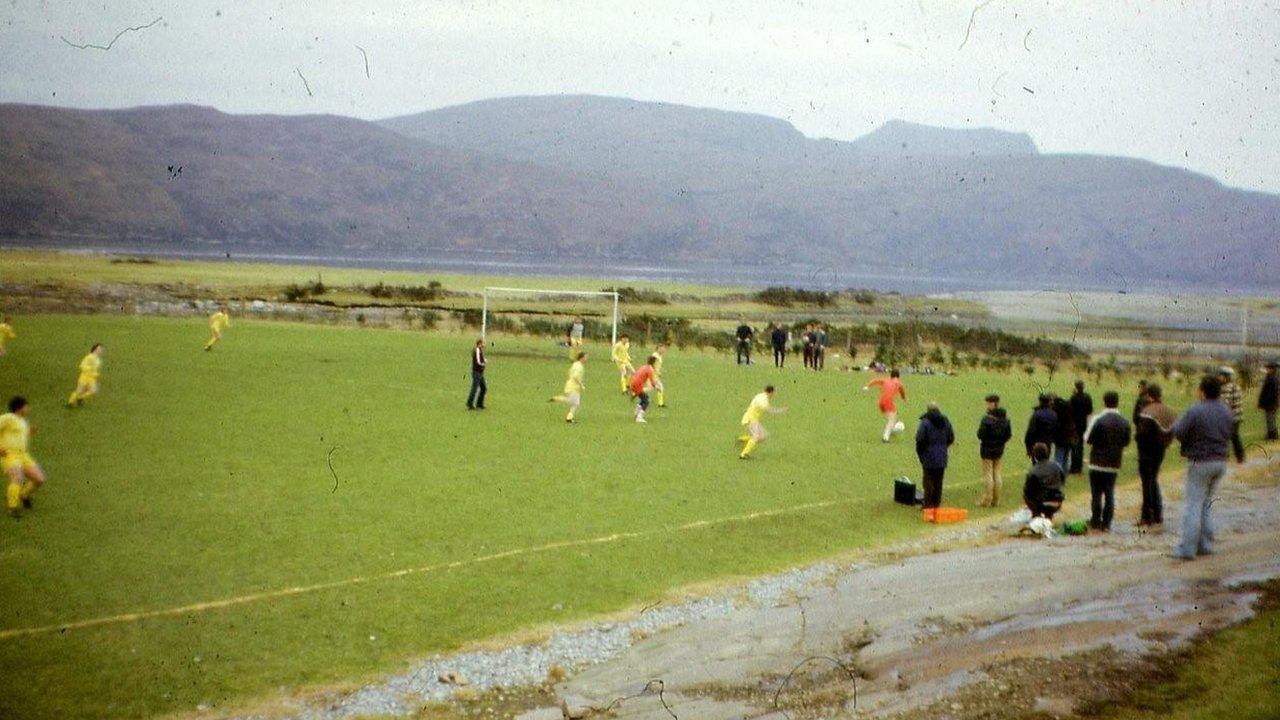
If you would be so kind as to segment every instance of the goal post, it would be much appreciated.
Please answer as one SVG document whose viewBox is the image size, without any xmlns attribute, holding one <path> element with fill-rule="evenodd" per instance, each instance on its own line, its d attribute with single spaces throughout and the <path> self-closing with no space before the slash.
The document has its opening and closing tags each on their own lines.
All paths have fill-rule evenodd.
<svg viewBox="0 0 1280 720">
<path fill-rule="evenodd" d="M 506 295 L 565 297 L 600 298 L 611 298 L 611 343 L 617 343 L 619 316 L 619 293 L 615 291 L 548 290 L 544 289 L 487 286 L 483 289 L 482 307 L 481 337 L 487 340 L 490 312 L 490 299 Z"/>
</svg>

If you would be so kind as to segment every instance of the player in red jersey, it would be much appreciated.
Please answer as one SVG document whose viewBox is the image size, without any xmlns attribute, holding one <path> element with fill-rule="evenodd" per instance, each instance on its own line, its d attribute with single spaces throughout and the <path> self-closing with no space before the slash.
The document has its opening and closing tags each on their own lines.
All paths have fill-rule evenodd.
<svg viewBox="0 0 1280 720">
<path fill-rule="evenodd" d="M 900 372 L 896 369 L 892 369 L 889 378 L 877 378 L 870 381 L 863 387 L 864 391 L 876 386 L 881 386 L 881 391 L 878 406 L 886 421 L 885 427 L 882 437 L 882 442 L 888 443 L 897 423 L 896 400 L 899 396 L 905 402 L 907 398 L 905 387 L 900 378 Z"/>
<path fill-rule="evenodd" d="M 635 418 L 637 423 L 647 423 L 645 418 L 650 402 L 648 389 L 655 388 L 661 391 L 661 382 L 658 377 L 655 368 L 655 364 L 659 359 L 651 355 L 643 366 L 635 371 L 630 380 L 630 391 L 633 397 L 638 401 Z"/>
</svg>

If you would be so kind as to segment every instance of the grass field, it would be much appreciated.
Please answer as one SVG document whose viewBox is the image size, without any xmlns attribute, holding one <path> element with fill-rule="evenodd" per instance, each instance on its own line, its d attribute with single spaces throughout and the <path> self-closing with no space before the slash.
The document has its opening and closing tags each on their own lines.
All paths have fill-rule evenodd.
<svg viewBox="0 0 1280 720">
<path fill-rule="evenodd" d="M 1263 587 L 1263 599 L 1254 618 L 1197 644 L 1178 664 L 1170 680 L 1141 689 L 1131 700 L 1102 713 L 1102 720 L 1271 720 L 1280 717 L 1280 582 L 1272 581 Z"/>
<path fill-rule="evenodd" d="M 668 354 L 669 409 L 652 411 L 650 425 L 635 425 L 604 348 L 594 348 L 580 425 L 565 425 L 562 407 L 545 402 L 564 383 L 564 351 L 541 341 L 495 339 L 491 361 L 489 411 L 465 411 L 470 336 L 238 321 L 214 353 L 202 353 L 205 321 L 105 316 L 17 317 L 18 338 L 0 364 L 0 394 L 24 393 L 33 401 L 34 451 L 50 478 L 32 514 L 0 525 L 0 666 L 9 680 L 0 696 L 0 718 L 109 718 L 242 706 L 290 688 L 348 682 L 395 670 L 411 658 L 547 623 L 565 622 L 653 601 L 678 587 L 753 574 L 935 531 L 890 501 L 892 477 L 919 474 L 910 441 L 881 446 L 873 396 L 856 391 L 866 376 L 735 366 L 728 355 L 693 352 Z M 973 373 L 958 377 L 909 377 L 908 426 L 928 399 L 939 399 L 958 429 L 945 499 L 971 508 L 979 490 L 976 430 L 983 393 L 997 389 L 1007 400 L 1019 434 L 1036 390 L 1027 378 Z M 735 439 L 744 404 L 768 381 L 790 413 L 767 420 L 774 437 L 748 462 L 737 461 Z M 75 363 L 95 340 L 107 345 L 101 395 L 79 410 L 61 406 L 75 379 Z M 58 631 L 61 624 L 258 595 L 236 604 Z M 1015 506 L 1025 464 L 1013 450 L 1006 471 L 1006 509 Z M 829 503 L 750 519 L 688 527 L 694 522 Z M 452 563 L 459 565 L 390 577 L 396 571 Z M 492 557 L 507 551 L 559 544 L 541 551 Z M 14 635 L 13 630 L 44 627 L 53 631 Z M 1249 436 L 1259 436 L 1258 419 L 1250 415 Z M 626 533 L 609 542 L 575 542 Z M 1118 522 L 1137 510 L 1121 506 Z"/>
</svg>

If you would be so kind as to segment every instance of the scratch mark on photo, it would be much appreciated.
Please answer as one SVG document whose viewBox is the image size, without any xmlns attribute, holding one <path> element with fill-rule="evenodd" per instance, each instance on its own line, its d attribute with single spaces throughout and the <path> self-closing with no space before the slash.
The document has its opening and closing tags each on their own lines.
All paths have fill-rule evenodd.
<svg viewBox="0 0 1280 720">
<path fill-rule="evenodd" d="M 130 32 L 140 31 L 152 27 L 161 21 L 163 16 L 156 18 L 149 23 L 142 25 L 128 27 L 119 31 L 106 45 L 101 45 L 89 43 L 80 44 L 74 43 L 69 40 L 64 36 L 59 36 L 63 42 L 72 47 L 79 49 L 95 49 L 105 51 L 109 51 L 122 36 Z"/>
</svg>

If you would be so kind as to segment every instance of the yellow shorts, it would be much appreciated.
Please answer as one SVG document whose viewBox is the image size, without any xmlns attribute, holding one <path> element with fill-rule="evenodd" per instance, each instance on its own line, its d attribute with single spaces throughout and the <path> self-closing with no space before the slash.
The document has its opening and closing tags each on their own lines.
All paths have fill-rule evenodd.
<svg viewBox="0 0 1280 720">
<path fill-rule="evenodd" d="M 98 380 L 97 376 L 81 374 L 78 379 L 77 384 L 79 386 L 91 386 L 96 387 Z"/>
<path fill-rule="evenodd" d="M 767 431 L 759 421 L 751 421 L 742 424 L 747 428 L 748 434 L 758 442 L 763 441 L 768 435 Z"/>
<path fill-rule="evenodd" d="M 0 468 L 6 475 L 16 469 L 25 469 L 36 465 L 35 460 L 26 451 L 12 450 L 6 450 L 0 457 Z"/>
</svg>

